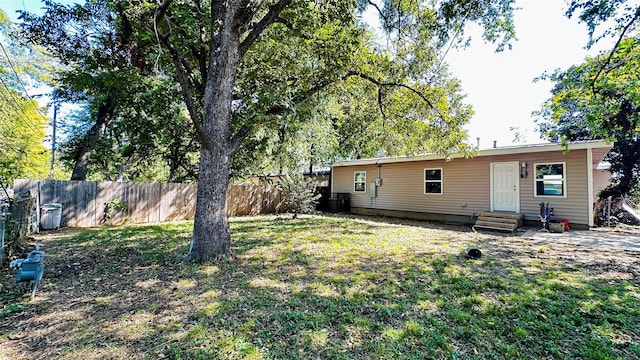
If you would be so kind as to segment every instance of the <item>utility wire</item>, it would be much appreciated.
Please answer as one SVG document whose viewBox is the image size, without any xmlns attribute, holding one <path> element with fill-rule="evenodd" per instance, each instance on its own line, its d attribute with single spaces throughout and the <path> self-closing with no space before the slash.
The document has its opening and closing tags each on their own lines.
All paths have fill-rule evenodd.
<svg viewBox="0 0 640 360">
<path fill-rule="evenodd" d="M 2 147 L 5 148 L 7 148 L 14 151 L 16 153 L 25 153 L 25 151 L 17 145 L 9 142 L 6 137 L 3 136 L 5 135 L 0 135 L 0 142 L 2 143 Z"/>
<path fill-rule="evenodd" d="M 1 131 L 0 132 L 0 143 L 4 149 L 8 149 L 12 150 L 17 153 L 25 153 L 24 149 L 18 144 L 10 140 L 14 140 L 15 136 L 10 133 L 6 134 Z M 0 110 L 3 114 L 8 116 L 8 114 L 5 109 L 0 109 Z"/>
<path fill-rule="evenodd" d="M 31 121 L 26 113 L 23 108 L 19 106 L 19 101 L 7 85 L 4 80 L 0 76 L 0 81 L 9 94 L 13 99 L 13 103 L 7 96 L 4 92 L 0 91 L 0 92 L 7 103 L 15 113 L 25 121 L 25 125 L 31 130 L 33 135 L 39 136 L 40 132 L 35 124 Z M 22 113 L 22 115 L 15 107 L 18 106 Z"/>
<path fill-rule="evenodd" d="M 26 98 L 31 99 L 32 99 L 28 92 L 28 91 L 25 85 L 18 74 L 8 53 L 2 43 L 1 41 L 0 44 L 0 48 L 3 52 L 7 59 L 9 66 L 14 74 L 19 84 L 20 84 L 26 95 Z M 39 108 L 32 102 L 30 102 L 36 111 L 38 113 L 42 116 L 47 117 L 45 113 L 44 115 Z"/>
<path fill-rule="evenodd" d="M 5 100 L 11 107 L 17 115 L 23 119 L 28 128 L 37 134 L 39 132 L 38 128 L 29 117 L 24 108 L 19 105 L 20 101 L 11 90 L 2 78 L 0 76 L 0 81 L 9 95 L 10 95 L 12 99 L 9 99 L 2 91 L 2 95 Z M 29 101 L 27 98 L 23 101 Z M 20 111 L 19 113 L 16 107 L 17 107 Z"/>
<path fill-rule="evenodd" d="M 8 138 L 6 134 L 0 132 L 0 143 L 3 148 L 13 150 L 15 153 L 24 154 L 26 155 L 26 151 L 20 145 L 13 142 Z M 2 114 L 8 118 L 11 117 L 5 109 L 1 109 Z M 39 133 L 34 133 L 33 128 L 29 127 L 28 128 L 32 135 L 41 136 Z M 3 92 L 1 92 L 3 97 L 7 101 L 7 105 L 11 103 L 7 98 Z M 14 107 L 10 107 L 20 118 L 21 116 Z M 16 137 L 13 135 L 9 134 L 12 139 Z"/>
</svg>

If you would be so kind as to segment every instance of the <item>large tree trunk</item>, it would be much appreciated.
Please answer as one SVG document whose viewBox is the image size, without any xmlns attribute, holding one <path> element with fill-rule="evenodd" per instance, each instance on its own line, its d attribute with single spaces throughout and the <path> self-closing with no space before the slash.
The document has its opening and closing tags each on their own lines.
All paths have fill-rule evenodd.
<svg viewBox="0 0 640 360">
<path fill-rule="evenodd" d="M 75 162 L 73 171 L 70 180 L 76 180 L 85 181 L 87 176 L 89 161 L 90 163 L 91 154 L 96 145 L 106 130 L 113 117 L 114 107 L 110 98 L 106 98 L 108 99 L 99 107 L 96 121 L 85 136 L 74 157 Z"/>
<path fill-rule="evenodd" d="M 206 136 L 206 142 L 201 149 L 193 236 L 189 253 L 185 260 L 203 262 L 214 260 L 220 256 L 231 256 L 230 246 L 231 242 L 226 207 L 226 198 L 229 181 L 230 167 L 230 160 L 233 151 L 230 145 L 230 126 L 232 114 L 233 86 L 240 58 L 239 51 L 239 36 L 233 26 L 233 19 L 236 9 L 226 9 L 227 13 L 219 32 L 211 43 L 210 66 L 207 76 L 204 99 L 204 116 L 202 125 Z"/>
<path fill-rule="evenodd" d="M 217 150 L 202 149 L 200 157 L 200 168 L 198 182 L 196 208 L 191 248 L 186 261 L 210 261 L 219 256 L 231 256 L 230 246 L 231 242 L 227 214 L 226 199 L 229 177 L 229 157 L 224 154 L 225 150 L 216 146 Z"/>
</svg>

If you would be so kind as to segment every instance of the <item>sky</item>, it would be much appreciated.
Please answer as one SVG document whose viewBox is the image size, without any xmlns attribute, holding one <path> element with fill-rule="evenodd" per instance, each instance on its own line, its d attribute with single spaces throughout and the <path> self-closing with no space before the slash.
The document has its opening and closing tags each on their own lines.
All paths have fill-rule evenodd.
<svg viewBox="0 0 640 360">
<path fill-rule="evenodd" d="M 40 14 L 42 13 L 42 0 L 0 0 L 0 9 L 4 11 L 13 22 L 19 22 L 18 18 L 19 14 L 15 11 L 24 10 L 35 13 Z M 53 107 L 47 107 L 50 103 L 51 99 L 46 96 L 41 96 L 36 99 L 41 107 L 46 108 L 49 118 L 53 118 Z M 61 118 L 67 115 L 78 107 L 67 105 L 62 105 L 58 112 L 58 117 Z M 43 94 L 51 91 L 51 88 L 47 87 L 42 87 L 37 89 L 27 89 L 28 95 Z M 50 137 L 52 132 L 51 125 L 46 129 L 47 137 L 45 140 L 45 146 L 50 146 Z M 68 4 L 76 3 L 78 0 L 55 0 L 59 3 Z"/>
<path fill-rule="evenodd" d="M 512 42 L 512 49 L 497 53 L 495 51 L 496 45 L 482 43 L 479 27 L 470 27 L 469 33 L 473 39 L 471 46 L 465 49 L 449 51 L 444 58 L 452 75 L 460 80 L 466 97 L 466 102 L 474 107 L 474 115 L 466 128 L 469 133 L 468 143 L 475 145 L 479 136 L 480 148 L 492 147 L 495 140 L 498 146 L 526 143 L 530 144 L 544 142 L 535 130 L 536 126 L 532 112 L 539 109 L 542 103 L 550 97 L 550 91 L 553 84 L 547 81 L 533 82 L 534 78 L 558 68 L 565 69 L 572 65 L 582 63 L 586 56 L 596 55 L 599 51 L 609 49 L 614 41 L 607 39 L 602 41 L 589 51 L 585 49 L 588 38 L 586 25 L 578 23 L 577 19 L 568 19 L 564 15 L 566 9 L 565 0 L 516 0 L 516 7 L 521 9 L 516 11 L 514 19 L 517 41 Z M 41 0 L 3 0 L 0 6 L 15 22 L 17 15 L 14 11 L 25 9 L 36 13 L 41 6 Z M 521 140 L 516 142 L 512 126 L 522 135 Z M 57 0 L 63 3 L 72 3 L 78 0 Z"/>
<path fill-rule="evenodd" d="M 466 128 L 469 132 L 469 142 L 475 145 L 480 137 L 480 148 L 493 147 L 493 141 L 497 141 L 497 146 L 504 146 L 526 143 L 530 144 L 544 142 L 537 131 L 532 112 L 539 109 L 545 100 L 549 98 L 553 83 L 546 81 L 533 82 L 534 78 L 538 77 L 545 72 L 553 72 L 556 68 L 566 69 L 572 65 L 582 63 L 587 56 L 597 55 L 599 51 L 610 49 L 614 42 L 609 39 L 604 39 L 588 52 L 585 48 L 588 40 L 588 32 L 585 24 L 578 23 L 577 19 L 569 19 L 565 16 L 566 6 L 563 0 L 518 0 L 515 5 L 520 8 L 515 14 L 514 19 L 517 41 L 512 43 L 512 48 L 496 54 L 494 44 L 484 44 L 479 34 L 474 36 L 471 46 L 463 50 L 452 50 L 444 58 L 449 64 L 450 73 L 461 81 L 463 92 L 467 94 L 466 102 L 473 106 L 474 114 L 470 123 Z M 514 126 L 523 136 L 522 141 L 514 142 L 515 133 L 509 130 Z"/>
</svg>

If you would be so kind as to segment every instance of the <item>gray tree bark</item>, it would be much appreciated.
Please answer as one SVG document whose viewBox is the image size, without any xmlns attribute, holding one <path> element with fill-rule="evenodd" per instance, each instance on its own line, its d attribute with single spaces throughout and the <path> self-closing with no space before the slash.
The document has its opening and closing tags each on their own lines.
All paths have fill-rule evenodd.
<svg viewBox="0 0 640 360">
<path fill-rule="evenodd" d="M 229 181 L 230 161 L 234 150 L 231 142 L 230 125 L 232 114 L 233 87 L 240 58 L 239 48 L 240 44 L 238 22 L 235 18 L 238 11 L 238 3 L 231 1 L 224 6 L 217 2 L 212 2 L 212 16 L 218 19 L 221 26 L 213 38 L 210 53 L 210 64 L 205 85 L 203 130 L 206 140 L 200 155 L 200 159 L 194 227 L 190 250 L 185 260 L 202 262 L 214 260 L 219 256 L 231 257 L 231 241 L 227 215 L 226 198 Z"/>
<path fill-rule="evenodd" d="M 107 127 L 113 118 L 114 107 L 110 98 L 106 98 L 108 99 L 99 107 L 97 115 L 96 121 L 85 136 L 80 147 L 78 148 L 74 157 L 75 163 L 70 180 L 74 180 L 85 181 L 88 173 L 88 167 L 93 150 L 100 139 L 103 135 Z"/>
</svg>

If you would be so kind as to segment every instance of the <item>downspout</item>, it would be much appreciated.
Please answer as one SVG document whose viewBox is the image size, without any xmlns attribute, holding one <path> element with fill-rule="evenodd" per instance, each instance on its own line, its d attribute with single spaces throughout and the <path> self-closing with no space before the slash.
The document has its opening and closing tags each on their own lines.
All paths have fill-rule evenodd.
<svg viewBox="0 0 640 360">
<path fill-rule="evenodd" d="M 329 176 L 330 188 L 330 199 L 333 195 L 334 191 L 333 177 L 334 173 L 334 163 L 331 164 L 330 178 Z"/>
<path fill-rule="evenodd" d="M 593 176 L 593 168 L 592 170 L 593 157 L 592 148 L 588 147 L 587 150 L 587 154 L 586 158 L 587 162 L 586 166 L 587 168 L 587 182 L 588 190 L 587 188 L 588 197 L 587 201 L 588 205 L 587 207 L 588 211 L 588 224 L 590 228 L 594 226 L 593 208 L 594 198 L 594 192 L 593 185 L 594 187 Z"/>
</svg>

